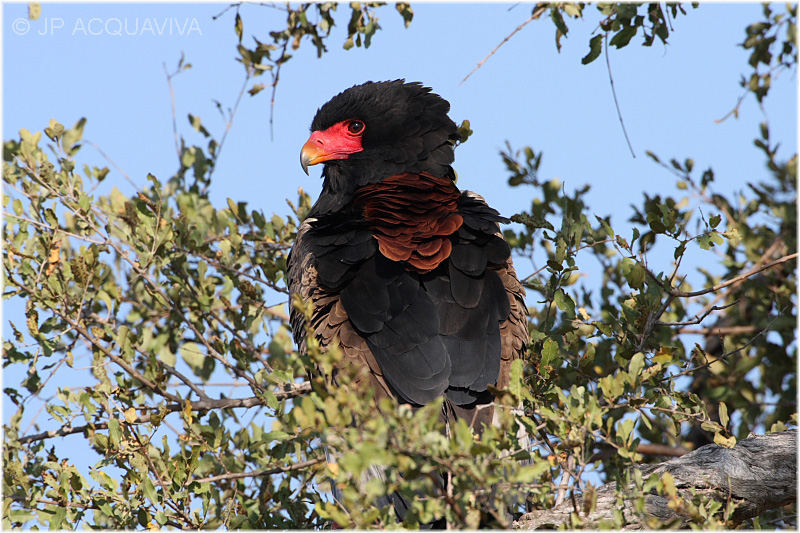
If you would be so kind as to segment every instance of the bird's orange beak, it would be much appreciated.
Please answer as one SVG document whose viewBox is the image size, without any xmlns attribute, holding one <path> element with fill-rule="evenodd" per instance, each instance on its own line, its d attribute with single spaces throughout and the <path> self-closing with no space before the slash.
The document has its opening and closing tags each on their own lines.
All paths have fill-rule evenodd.
<svg viewBox="0 0 800 533">
<path fill-rule="evenodd" d="M 301 149 L 300 159 L 303 170 L 308 176 L 308 167 L 326 161 L 336 158 L 335 155 L 325 150 L 325 141 L 320 131 L 315 131 Z"/>
<path fill-rule="evenodd" d="M 308 167 L 317 164 L 332 160 L 347 159 L 349 155 L 363 150 L 360 137 L 356 137 L 347 134 L 344 123 L 339 123 L 325 130 L 321 131 L 314 131 L 309 139 L 302 148 L 300 156 L 301 165 L 305 173 L 308 174 Z"/>
</svg>

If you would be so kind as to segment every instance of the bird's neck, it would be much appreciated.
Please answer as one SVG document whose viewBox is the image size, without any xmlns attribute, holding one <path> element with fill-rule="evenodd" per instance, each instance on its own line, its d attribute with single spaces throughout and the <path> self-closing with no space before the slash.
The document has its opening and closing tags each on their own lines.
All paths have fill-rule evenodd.
<svg viewBox="0 0 800 533">
<path fill-rule="evenodd" d="M 421 273 L 430 272 L 449 256 L 452 246 L 450 236 L 458 230 L 464 220 L 458 212 L 460 192 L 449 177 L 437 177 L 427 173 L 403 173 L 386 178 L 379 183 L 358 188 L 355 195 L 355 206 L 360 209 L 360 215 L 369 227 L 378 243 L 381 253 L 390 260 L 407 262 L 408 267 Z"/>
<path fill-rule="evenodd" d="M 322 174 L 323 182 L 322 192 L 309 215 L 317 217 L 336 214 L 340 215 L 351 210 L 359 195 L 364 196 L 363 191 L 376 191 L 387 190 L 382 184 L 389 184 L 390 188 L 402 184 L 414 196 L 415 189 L 417 196 L 426 194 L 425 191 L 430 191 L 429 182 L 433 178 L 439 185 L 435 188 L 443 190 L 457 189 L 454 184 L 455 174 L 451 166 L 446 166 L 441 176 L 436 173 L 421 171 L 406 172 L 398 165 L 383 164 L 380 171 L 365 165 L 355 165 L 351 162 L 347 171 L 335 161 L 326 164 Z M 425 176 L 420 180 L 420 176 Z"/>
</svg>

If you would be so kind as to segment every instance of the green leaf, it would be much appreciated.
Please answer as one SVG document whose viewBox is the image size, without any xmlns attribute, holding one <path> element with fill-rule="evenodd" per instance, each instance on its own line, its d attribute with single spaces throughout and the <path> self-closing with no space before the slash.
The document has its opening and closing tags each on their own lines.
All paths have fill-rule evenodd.
<svg viewBox="0 0 800 533">
<path fill-rule="evenodd" d="M 674 257 L 676 260 L 680 257 L 685 253 L 686 244 L 685 242 L 681 242 L 675 249 L 674 253 Z"/>
<path fill-rule="evenodd" d="M 86 118 L 80 118 L 73 127 L 73 128 L 65 132 L 63 136 L 62 141 L 65 150 L 69 155 L 73 155 L 78 151 L 79 147 L 78 143 L 82 138 L 84 127 L 86 123 Z"/>
<path fill-rule="evenodd" d="M 544 218 L 526 213 L 521 213 L 511 216 L 511 221 L 523 224 L 529 228 L 534 230 L 536 229 L 545 228 L 554 231 L 554 227 Z"/>
<path fill-rule="evenodd" d="M 252 96 L 254 96 L 266 88 L 266 85 L 263 83 L 257 83 L 259 84 L 255 84 L 246 92 Z"/>
<path fill-rule="evenodd" d="M 546 367 L 550 366 L 556 359 L 558 354 L 558 343 L 548 337 L 544 343 L 542 348 L 540 364 L 540 371 L 545 378 L 549 377 L 549 371 Z"/>
<path fill-rule="evenodd" d="M 238 38 L 239 45 L 241 44 L 243 36 L 243 22 L 241 17 L 238 11 L 235 16 L 235 32 Z"/>
<path fill-rule="evenodd" d="M 471 130 L 469 120 L 463 120 L 461 124 L 458 127 L 458 132 L 460 136 L 459 143 L 461 144 L 465 143 L 472 134 L 473 134 L 473 130 Z"/>
<path fill-rule="evenodd" d="M 724 402 L 720 402 L 719 405 L 718 411 L 721 425 L 724 427 L 728 426 L 729 419 L 727 407 Z"/>
<path fill-rule="evenodd" d="M 203 366 L 206 356 L 203 350 L 199 345 L 193 342 L 186 342 L 179 347 L 180 354 L 185 363 L 198 375 L 202 372 Z"/>
<path fill-rule="evenodd" d="M 623 442 L 628 442 L 631 436 L 632 436 L 632 432 L 635 426 L 635 421 L 629 418 L 620 422 L 617 426 L 617 436 L 621 438 Z"/>
<path fill-rule="evenodd" d="M 275 394 L 269 389 L 265 389 L 263 393 L 268 407 L 273 410 L 277 410 L 279 407 L 279 403 L 277 398 Z"/>
<path fill-rule="evenodd" d="M 614 46 L 619 49 L 627 45 L 630 41 L 636 34 L 638 28 L 635 26 L 631 26 L 624 28 L 615 34 L 610 41 L 610 45 Z"/>
<path fill-rule="evenodd" d="M 644 268 L 640 263 L 636 262 L 633 266 L 630 273 L 630 283 L 633 288 L 638 289 L 643 287 L 646 276 L 646 272 Z"/>
<path fill-rule="evenodd" d="M 145 477 L 142 487 L 145 497 L 149 499 L 153 504 L 158 504 L 158 499 L 157 492 L 149 476 Z"/>
<path fill-rule="evenodd" d="M 116 490 L 118 486 L 117 481 L 103 471 L 98 469 L 92 469 L 89 475 L 103 487 L 107 489 Z"/>
<path fill-rule="evenodd" d="M 561 44 L 560 40 L 561 36 L 566 36 L 568 32 L 568 28 L 565 23 L 558 7 L 551 7 L 550 10 L 551 17 L 557 29 L 556 38 L 556 42 L 557 50 L 560 51 L 561 49 Z"/>
<path fill-rule="evenodd" d="M 662 348 L 658 350 L 658 351 L 654 357 L 653 355 L 652 362 L 664 365 L 671 363 L 673 360 L 672 350 Z"/>
<path fill-rule="evenodd" d="M 280 441 L 284 441 L 289 439 L 292 437 L 288 433 L 281 431 L 271 431 L 271 432 L 264 434 L 262 438 L 264 442 Z"/>
<path fill-rule="evenodd" d="M 648 212 L 647 215 L 648 225 L 652 231 L 658 234 L 663 234 L 667 232 L 667 228 L 658 214 L 654 212 Z"/>
<path fill-rule="evenodd" d="M 611 402 L 615 401 L 620 395 L 622 395 L 625 389 L 625 385 L 624 380 L 625 376 L 616 374 L 603 377 L 598 380 L 598 384 L 601 390 L 608 401 Z"/>
<path fill-rule="evenodd" d="M 628 371 L 632 379 L 641 375 L 642 370 L 644 369 L 645 363 L 645 357 L 643 352 L 637 352 L 632 358 L 629 364 Z"/>
<path fill-rule="evenodd" d="M 508 480 L 513 483 L 530 484 L 538 480 L 543 474 L 549 470 L 550 466 L 548 462 L 541 460 L 529 466 L 524 466 L 515 472 L 511 480 Z"/>
<path fill-rule="evenodd" d="M 65 130 L 64 126 L 58 123 L 55 119 L 51 119 L 48 127 L 44 129 L 45 133 L 51 140 L 55 141 L 59 139 L 63 134 Z"/>
<path fill-rule="evenodd" d="M 50 521 L 49 526 L 49 530 L 60 530 L 64 529 L 64 525 L 66 518 L 66 507 L 58 506 L 55 510 L 53 516 Z"/>
<path fill-rule="evenodd" d="M 596 215 L 595 216 L 596 220 L 599 222 L 606 232 L 607 234 L 610 238 L 614 238 L 615 234 L 613 230 L 606 220 Z"/>
<path fill-rule="evenodd" d="M 398 2 L 395 6 L 397 10 L 403 18 L 404 22 L 406 28 L 408 28 L 413 18 L 413 11 L 409 3 L 402 2 Z"/>
<path fill-rule="evenodd" d="M 567 295 L 563 289 L 558 289 L 554 294 L 554 301 L 559 309 L 563 311 L 568 319 L 574 319 L 576 315 L 575 314 L 575 303 L 573 299 L 568 295 Z"/>
<path fill-rule="evenodd" d="M 582 58 L 581 62 L 585 65 L 590 63 L 597 59 L 602 51 L 604 35 L 597 35 L 589 41 L 590 50 L 588 54 Z"/>
<path fill-rule="evenodd" d="M 119 446 L 121 439 L 122 435 L 121 428 L 119 420 L 115 418 L 111 418 L 108 423 L 109 431 L 109 436 L 113 445 L 116 447 Z"/>
</svg>

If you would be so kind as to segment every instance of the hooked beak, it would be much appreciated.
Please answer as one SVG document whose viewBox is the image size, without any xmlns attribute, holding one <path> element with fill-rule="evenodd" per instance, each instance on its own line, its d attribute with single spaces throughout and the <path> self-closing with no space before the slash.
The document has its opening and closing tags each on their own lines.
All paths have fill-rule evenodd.
<svg viewBox="0 0 800 533">
<path fill-rule="evenodd" d="M 330 144 L 321 132 L 313 132 L 311 136 L 302 149 L 300 155 L 301 166 L 306 174 L 309 175 L 308 167 L 333 159 L 341 158 L 342 156 L 334 151 L 331 151 L 328 146 Z"/>
<path fill-rule="evenodd" d="M 300 158 L 301 166 L 306 175 L 309 175 L 308 166 L 312 164 L 312 159 L 309 155 L 305 150 L 301 150 Z"/>
</svg>

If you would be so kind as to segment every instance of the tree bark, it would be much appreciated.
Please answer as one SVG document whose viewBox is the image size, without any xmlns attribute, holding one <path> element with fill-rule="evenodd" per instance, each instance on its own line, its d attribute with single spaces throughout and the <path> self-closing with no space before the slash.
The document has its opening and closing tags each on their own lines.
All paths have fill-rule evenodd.
<svg viewBox="0 0 800 533">
<path fill-rule="evenodd" d="M 654 473 L 660 476 L 668 472 L 673 476 L 678 496 L 690 502 L 693 489 L 696 494 L 704 494 L 721 502 L 732 501 L 737 505 L 730 518 L 735 524 L 760 515 L 767 510 L 786 505 L 797 501 L 797 429 L 744 439 L 731 449 L 714 444 L 704 446 L 684 456 L 655 465 L 637 466 L 645 480 Z M 691 521 L 680 505 L 670 507 L 671 497 L 650 493 L 645 495 L 645 513 L 634 513 L 634 501 L 626 501 L 621 506 L 617 498 L 616 482 L 609 482 L 596 489 L 596 507 L 586 514 L 581 496 L 576 495 L 575 502 L 568 498 L 555 508 L 527 513 L 514 522 L 514 529 L 549 529 L 564 524 L 570 527 L 570 515 L 577 509 L 582 522 L 589 527 L 604 520 L 613 520 L 614 511 L 621 510 L 626 521 L 625 530 L 651 529 L 648 518 L 666 522 L 674 521 L 678 527 L 686 527 Z"/>
</svg>

